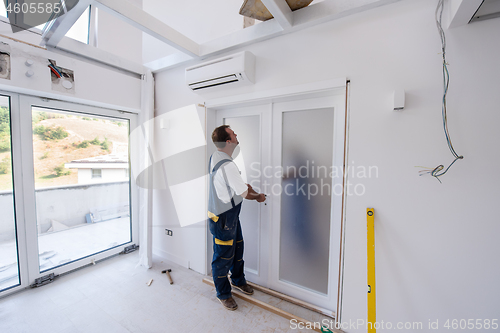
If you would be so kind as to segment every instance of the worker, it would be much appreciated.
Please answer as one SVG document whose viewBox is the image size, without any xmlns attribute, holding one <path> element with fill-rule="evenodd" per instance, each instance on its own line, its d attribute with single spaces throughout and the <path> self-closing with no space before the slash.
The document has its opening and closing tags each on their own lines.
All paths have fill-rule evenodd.
<svg viewBox="0 0 500 333">
<path fill-rule="evenodd" d="M 231 294 L 231 285 L 247 295 L 253 295 L 253 288 L 246 283 L 244 273 L 243 248 L 243 239 L 239 216 L 243 199 L 254 200 L 258 202 L 263 202 L 267 199 L 264 194 L 255 192 L 251 186 L 245 183 L 238 168 L 231 157 L 238 144 L 237 136 L 228 125 L 223 125 L 216 128 L 212 134 L 212 140 L 217 148 L 210 158 L 209 165 L 209 173 L 210 179 L 208 213 L 209 228 L 214 240 L 214 251 L 212 265 L 212 273 L 218 299 L 227 310 L 237 310 L 237 305 Z M 227 275 L 231 270 L 231 283 L 230 285 Z"/>
</svg>

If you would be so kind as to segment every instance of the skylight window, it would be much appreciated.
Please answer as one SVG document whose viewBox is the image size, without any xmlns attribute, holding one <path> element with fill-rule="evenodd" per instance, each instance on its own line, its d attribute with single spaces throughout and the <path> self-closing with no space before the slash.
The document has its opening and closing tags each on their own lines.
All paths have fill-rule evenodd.
<svg viewBox="0 0 500 333">
<path fill-rule="evenodd" d="M 65 35 L 65 36 L 81 42 L 87 44 L 88 44 L 89 38 L 90 11 L 90 6 L 89 6 Z M 46 23 L 45 23 L 35 27 L 42 31 Z"/>
<path fill-rule="evenodd" d="M 7 17 L 7 11 L 6 13 L 5 3 L 4 1 L 0 1 L 1 2 L 0 5 L 0 16 L 5 17 Z"/>
<path fill-rule="evenodd" d="M 88 44 L 89 40 L 89 35 L 90 13 L 90 6 L 89 6 L 66 34 L 65 36 L 74 39 L 83 43 Z"/>
<path fill-rule="evenodd" d="M 90 6 L 89 6 L 66 34 L 65 36 L 81 42 L 87 44 L 88 44 L 89 40 L 90 11 Z M 6 10 L 4 1 L 0 1 L 0 16 L 8 18 L 8 14 Z M 35 27 L 36 28 L 42 30 L 46 24 L 46 22 Z"/>
</svg>

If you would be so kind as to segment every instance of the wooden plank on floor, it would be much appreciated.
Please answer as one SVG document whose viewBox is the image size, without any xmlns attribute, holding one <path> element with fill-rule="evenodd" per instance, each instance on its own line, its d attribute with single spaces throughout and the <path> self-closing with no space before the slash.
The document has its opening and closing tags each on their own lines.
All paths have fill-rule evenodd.
<svg viewBox="0 0 500 333">
<path fill-rule="evenodd" d="M 249 295 L 243 293 L 236 290 L 232 290 L 231 293 L 235 296 L 244 300 L 265 310 L 269 311 L 273 313 L 289 320 L 295 319 L 298 323 L 302 323 L 306 327 L 314 327 L 313 330 L 317 332 L 322 332 L 320 328 L 315 327 L 314 323 L 297 316 L 273 306 L 259 300 Z M 214 283 L 212 279 L 208 278 L 204 278 L 202 281 L 207 284 L 214 287 Z M 330 328 L 330 332 L 340 333 L 344 333 L 343 331 Z"/>
<path fill-rule="evenodd" d="M 302 301 L 290 296 L 268 288 L 259 285 L 251 282 L 246 282 L 255 289 L 270 295 L 281 299 L 291 303 L 302 307 L 329 317 L 335 319 L 335 312 L 322 308 L 306 302 Z"/>
</svg>

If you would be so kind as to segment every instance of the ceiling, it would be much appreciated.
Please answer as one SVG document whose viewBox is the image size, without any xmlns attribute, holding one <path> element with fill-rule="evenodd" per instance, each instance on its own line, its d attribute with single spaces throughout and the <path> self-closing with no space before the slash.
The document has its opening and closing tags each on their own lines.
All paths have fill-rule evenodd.
<svg viewBox="0 0 500 333">
<path fill-rule="evenodd" d="M 275 18 L 262 22 L 256 21 L 254 25 L 243 28 L 243 17 L 238 13 L 244 0 L 121 0 L 80 0 L 74 9 L 53 21 L 52 25 L 44 33 L 42 45 L 65 49 L 59 42 L 90 4 L 101 10 L 106 11 L 144 32 L 143 45 L 143 66 L 156 72 L 221 54 L 247 45 L 304 29 L 316 25 L 396 2 L 402 0 L 315 0 L 308 6 L 292 12 L 285 0 L 261 0 Z M 450 27 L 467 24 L 475 19 L 483 19 L 492 15 L 491 10 L 495 11 L 498 16 L 500 0 L 449 0 L 451 14 Z M 110 65 L 109 54 L 93 49 L 93 46 L 86 45 L 77 51 L 67 50 Z M 129 64 L 125 61 L 120 61 L 121 66 L 130 72 L 139 73 L 143 71 L 135 64 Z"/>
<path fill-rule="evenodd" d="M 308 6 L 292 12 L 285 0 L 260 0 L 275 18 L 262 22 L 256 21 L 254 25 L 243 29 L 243 17 L 238 13 L 244 0 L 174 0 L 79 0 L 72 10 L 52 21 L 44 32 L 41 45 L 80 55 L 116 67 L 117 62 L 124 70 L 139 74 L 143 72 L 142 65 L 155 72 L 214 56 L 254 43 L 307 28 L 312 26 L 399 1 L 401 0 L 315 0 Z M 90 4 L 100 10 L 106 11 L 145 33 L 143 40 L 144 50 L 141 68 L 124 59 L 111 59 L 111 55 L 90 45 L 79 45 L 64 42 L 63 37 Z"/>
</svg>

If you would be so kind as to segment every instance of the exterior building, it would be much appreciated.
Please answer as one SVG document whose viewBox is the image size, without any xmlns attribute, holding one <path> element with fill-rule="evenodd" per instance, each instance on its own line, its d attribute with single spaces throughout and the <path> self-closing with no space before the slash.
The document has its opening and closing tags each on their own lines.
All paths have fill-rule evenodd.
<svg viewBox="0 0 500 333">
<path fill-rule="evenodd" d="M 65 164 L 65 167 L 71 169 L 78 169 L 78 184 L 100 183 L 107 182 L 127 181 L 129 177 L 129 171 L 128 154 L 110 154 L 108 155 L 104 155 L 76 160 L 70 162 Z"/>
</svg>

